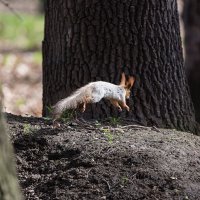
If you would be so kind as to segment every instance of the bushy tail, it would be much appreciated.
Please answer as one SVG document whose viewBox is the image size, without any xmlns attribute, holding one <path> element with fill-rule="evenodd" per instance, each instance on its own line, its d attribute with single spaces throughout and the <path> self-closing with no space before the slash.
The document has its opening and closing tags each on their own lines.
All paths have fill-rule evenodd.
<svg viewBox="0 0 200 200">
<path fill-rule="evenodd" d="M 61 100 L 54 105 L 53 108 L 53 118 L 55 119 L 59 118 L 64 111 L 68 109 L 76 109 L 79 105 L 85 101 L 85 96 L 88 95 L 88 91 L 87 88 L 83 87 L 73 93 L 72 95 L 66 98 Z"/>
</svg>

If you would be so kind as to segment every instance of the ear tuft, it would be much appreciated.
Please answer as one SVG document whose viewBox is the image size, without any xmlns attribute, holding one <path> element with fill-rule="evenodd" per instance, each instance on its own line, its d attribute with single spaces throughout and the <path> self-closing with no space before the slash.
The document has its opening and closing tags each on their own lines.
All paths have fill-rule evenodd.
<svg viewBox="0 0 200 200">
<path fill-rule="evenodd" d="M 135 77 L 132 76 L 131 75 L 126 83 L 126 87 L 129 89 L 131 89 L 135 82 Z"/>
<path fill-rule="evenodd" d="M 126 79 L 124 71 L 121 76 L 120 86 L 121 84 L 121 86 L 125 86 L 126 84 Z"/>
</svg>

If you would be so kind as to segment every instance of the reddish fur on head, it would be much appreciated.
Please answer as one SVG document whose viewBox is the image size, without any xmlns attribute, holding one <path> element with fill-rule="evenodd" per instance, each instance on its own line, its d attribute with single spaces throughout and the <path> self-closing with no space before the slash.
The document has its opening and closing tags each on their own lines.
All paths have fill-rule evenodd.
<svg viewBox="0 0 200 200">
<path fill-rule="evenodd" d="M 126 99 L 128 99 L 130 97 L 131 89 L 133 86 L 135 81 L 135 77 L 131 76 L 128 77 L 128 80 L 126 80 L 126 77 L 124 72 L 123 71 L 120 83 L 120 86 L 124 87 L 124 88 L 126 92 Z"/>
</svg>

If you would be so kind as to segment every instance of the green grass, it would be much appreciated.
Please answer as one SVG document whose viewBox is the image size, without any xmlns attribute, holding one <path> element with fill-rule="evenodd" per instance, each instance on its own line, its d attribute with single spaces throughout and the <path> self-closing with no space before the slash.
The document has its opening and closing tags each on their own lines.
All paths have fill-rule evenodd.
<svg viewBox="0 0 200 200">
<path fill-rule="evenodd" d="M 41 65 L 42 61 L 42 56 L 41 51 L 36 51 L 36 53 L 35 51 L 33 55 L 34 61 L 35 63 L 39 65 Z"/>
<path fill-rule="evenodd" d="M 67 110 L 63 112 L 61 116 L 61 118 L 64 122 L 68 122 L 74 119 L 75 119 L 76 115 L 76 111 L 74 110 Z"/>
<path fill-rule="evenodd" d="M 43 38 L 44 22 L 44 17 L 39 15 L 32 15 L 20 14 L 21 19 L 12 13 L 6 14 L 8 13 L 4 14 L 0 14 L 0 44 L 2 49 L 3 46 L 8 46 L 25 49 L 36 48 L 40 47 Z"/>
<path fill-rule="evenodd" d="M 118 117 L 110 117 L 109 120 L 112 126 L 116 126 L 120 124 L 121 123 L 121 119 Z"/>
<path fill-rule="evenodd" d="M 23 133 L 27 135 L 28 134 L 34 133 L 34 131 L 38 130 L 36 128 L 31 126 L 31 125 L 27 123 L 28 124 L 24 124 L 23 127 L 24 131 L 23 129 L 24 132 Z"/>
<path fill-rule="evenodd" d="M 106 132 L 105 135 L 105 136 L 107 139 L 109 144 L 112 144 L 114 139 L 113 133 L 112 135 L 110 132 Z"/>
</svg>

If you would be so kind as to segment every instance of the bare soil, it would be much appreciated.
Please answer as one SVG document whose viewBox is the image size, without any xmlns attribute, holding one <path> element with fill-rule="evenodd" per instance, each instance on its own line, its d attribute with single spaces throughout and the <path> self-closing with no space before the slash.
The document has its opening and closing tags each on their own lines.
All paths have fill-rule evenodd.
<svg viewBox="0 0 200 200">
<path fill-rule="evenodd" d="M 134 124 L 130 121 L 118 121 L 113 119 L 102 122 L 90 121 L 86 121 L 79 119 L 62 123 L 60 128 L 52 128 L 52 124 L 51 120 L 41 118 L 23 117 L 7 114 L 8 127 L 15 150 L 19 181 L 26 200 L 34 200 L 38 199 L 45 200 L 66 200 L 90 199 L 103 200 L 107 199 L 111 200 L 136 199 L 156 199 L 163 200 L 175 199 L 180 200 L 185 199 L 196 200 L 200 199 L 200 138 L 190 133 L 179 132 L 175 130 L 158 129 L 155 127 L 144 127 Z"/>
</svg>

